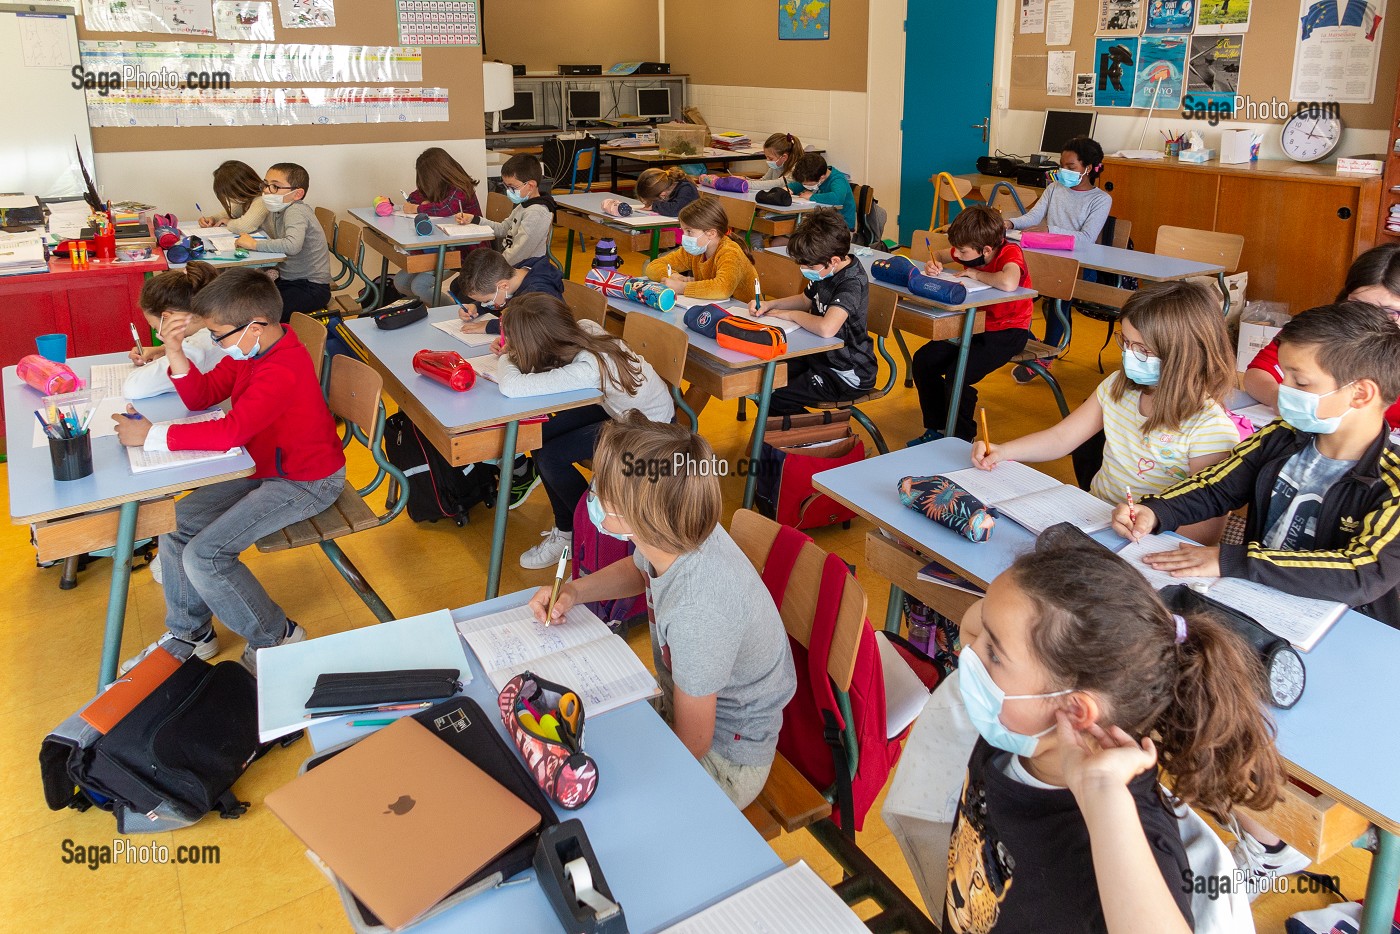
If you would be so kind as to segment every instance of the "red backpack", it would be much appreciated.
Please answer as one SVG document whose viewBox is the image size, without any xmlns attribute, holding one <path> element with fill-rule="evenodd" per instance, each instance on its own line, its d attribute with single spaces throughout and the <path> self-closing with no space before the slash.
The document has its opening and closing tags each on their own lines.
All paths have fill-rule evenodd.
<svg viewBox="0 0 1400 934">
<path fill-rule="evenodd" d="M 866 814 L 885 785 L 902 751 L 902 735 L 888 739 L 884 677 L 875 634 L 867 618 L 863 621 L 853 675 L 848 693 L 858 755 L 856 775 L 850 773 L 849 757 L 842 738 L 846 724 L 827 667 L 842 594 L 852 572 L 839 556 L 827 553 L 808 648 L 789 637 L 797 674 L 798 689 L 786 708 L 777 750 L 819 790 L 836 786 L 836 806 L 831 820 L 850 833 L 848 823 L 861 830 Z M 803 546 L 812 539 L 791 527 L 781 526 L 761 575 L 776 605 L 781 608 L 791 573 Z"/>
</svg>

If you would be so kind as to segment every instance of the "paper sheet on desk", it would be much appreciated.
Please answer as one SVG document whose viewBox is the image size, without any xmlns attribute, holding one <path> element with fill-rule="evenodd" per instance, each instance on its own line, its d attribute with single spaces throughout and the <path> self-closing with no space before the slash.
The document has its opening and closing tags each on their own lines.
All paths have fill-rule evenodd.
<svg viewBox="0 0 1400 934">
<path fill-rule="evenodd" d="M 107 396 L 100 400 L 88 428 L 94 438 L 116 436 L 116 424 L 113 417 L 125 411 L 128 400 L 119 396 Z M 47 446 L 48 439 L 41 426 L 36 419 L 33 426 L 33 447 L 39 448 Z M 91 406 L 84 403 L 75 406 L 80 425 Z"/>
<path fill-rule="evenodd" d="M 664 930 L 661 934 L 866 934 L 867 929 L 858 917 L 842 900 L 805 862 L 800 861 L 748 887 L 720 902 Z"/>
<path fill-rule="evenodd" d="M 478 224 L 470 224 L 464 225 L 452 223 L 436 223 L 444 235 L 456 237 L 479 236 L 490 238 L 494 238 L 494 231 L 489 226 Z"/>
<path fill-rule="evenodd" d="M 1266 404 L 1259 403 L 1254 405 L 1233 410 L 1235 414 L 1248 419 L 1257 429 L 1269 424 L 1279 417 L 1274 408 Z"/>
<path fill-rule="evenodd" d="M 1125 560 L 1143 574 L 1155 590 L 1174 584 L 1184 584 L 1200 590 L 1211 583 L 1216 579 L 1205 577 L 1174 577 L 1168 573 L 1154 569 L 1145 563 L 1143 559 L 1148 555 L 1171 551 L 1183 544 L 1190 544 L 1179 539 L 1150 533 L 1137 542 L 1130 542 L 1118 552 L 1118 556 Z"/>
<path fill-rule="evenodd" d="M 224 451 L 210 451 L 188 450 L 159 452 L 146 450 L 141 447 L 126 447 L 132 474 L 138 474 L 160 469 L 183 466 L 235 457 L 244 452 L 240 446 Z M 219 410 L 155 424 L 164 425 L 183 425 L 222 419 L 225 413 Z"/>
<path fill-rule="evenodd" d="M 500 338 L 495 334 L 466 332 L 462 330 L 463 322 L 459 319 L 450 319 L 444 321 L 434 322 L 432 326 L 455 338 L 464 344 L 473 347 L 486 346 Z M 480 315 L 476 321 L 488 321 L 497 319 L 495 315 Z"/>
</svg>

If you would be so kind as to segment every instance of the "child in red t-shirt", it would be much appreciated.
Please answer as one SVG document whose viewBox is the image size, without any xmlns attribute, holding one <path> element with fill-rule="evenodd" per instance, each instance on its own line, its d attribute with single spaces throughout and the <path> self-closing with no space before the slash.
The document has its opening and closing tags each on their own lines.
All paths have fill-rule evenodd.
<svg viewBox="0 0 1400 934">
<path fill-rule="evenodd" d="M 924 268 L 924 275 L 938 275 L 945 263 L 956 262 L 966 267 L 962 274 L 996 289 L 1009 292 L 1032 285 L 1021 247 L 1005 240 L 1005 229 L 1001 213 L 984 205 L 974 205 L 963 210 L 947 229 L 951 250 L 935 252 Z M 976 434 L 974 415 L 978 396 L 975 384 L 988 374 L 1007 364 L 1028 343 L 1033 301 L 1028 299 L 987 306 L 984 333 L 974 335 L 968 352 L 954 435 L 970 442 Z M 919 396 L 925 431 L 908 446 L 942 438 L 960 350 L 948 341 L 930 341 L 913 354 L 911 370 Z"/>
</svg>

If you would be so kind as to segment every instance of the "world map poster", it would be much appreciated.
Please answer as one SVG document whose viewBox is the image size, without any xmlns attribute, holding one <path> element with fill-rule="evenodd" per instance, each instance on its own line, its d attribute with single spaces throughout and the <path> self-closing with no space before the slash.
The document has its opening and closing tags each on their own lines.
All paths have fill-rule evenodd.
<svg viewBox="0 0 1400 934">
<path fill-rule="evenodd" d="M 830 38 L 830 0 L 778 0 L 778 36 L 780 40 L 825 40 Z"/>
</svg>

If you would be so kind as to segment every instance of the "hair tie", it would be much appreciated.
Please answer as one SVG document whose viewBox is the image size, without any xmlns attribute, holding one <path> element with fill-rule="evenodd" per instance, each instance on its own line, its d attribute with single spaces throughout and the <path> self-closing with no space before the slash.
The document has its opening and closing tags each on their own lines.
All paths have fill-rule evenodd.
<svg viewBox="0 0 1400 934">
<path fill-rule="evenodd" d="M 1173 614 L 1176 629 L 1175 644 L 1180 645 L 1184 643 L 1188 635 L 1187 622 L 1181 615 Z"/>
</svg>

